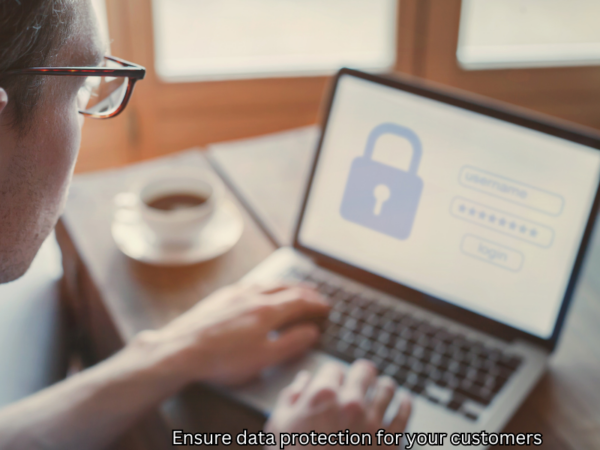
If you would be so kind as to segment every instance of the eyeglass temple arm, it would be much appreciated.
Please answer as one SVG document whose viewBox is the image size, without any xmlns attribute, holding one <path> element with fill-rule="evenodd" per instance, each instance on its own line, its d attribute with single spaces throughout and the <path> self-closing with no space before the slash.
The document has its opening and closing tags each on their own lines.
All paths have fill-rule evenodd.
<svg viewBox="0 0 600 450">
<path fill-rule="evenodd" d="M 126 77 L 138 80 L 144 79 L 147 70 L 142 66 L 111 56 L 105 56 L 105 58 L 114 62 L 124 65 L 127 69 L 113 69 L 97 67 L 36 67 L 32 68 L 15 70 L 6 72 L 7 75 L 42 75 L 65 76 L 103 76 Z"/>
</svg>

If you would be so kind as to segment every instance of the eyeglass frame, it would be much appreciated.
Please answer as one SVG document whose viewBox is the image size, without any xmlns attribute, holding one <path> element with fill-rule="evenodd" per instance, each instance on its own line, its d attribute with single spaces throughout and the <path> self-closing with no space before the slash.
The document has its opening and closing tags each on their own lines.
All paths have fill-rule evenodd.
<svg viewBox="0 0 600 450">
<path fill-rule="evenodd" d="M 120 106 L 114 111 L 109 114 L 100 114 L 90 113 L 79 110 L 82 115 L 97 119 L 106 119 L 115 117 L 123 111 L 127 105 L 133 92 L 135 84 L 138 80 L 144 79 L 147 70 L 142 66 L 136 64 L 113 56 L 105 55 L 104 59 L 121 64 L 127 68 L 120 69 L 116 69 L 101 67 L 37 67 L 7 71 L 4 75 L 35 75 L 62 76 L 108 76 L 128 78 L 128 86 Z"/>
</svg>

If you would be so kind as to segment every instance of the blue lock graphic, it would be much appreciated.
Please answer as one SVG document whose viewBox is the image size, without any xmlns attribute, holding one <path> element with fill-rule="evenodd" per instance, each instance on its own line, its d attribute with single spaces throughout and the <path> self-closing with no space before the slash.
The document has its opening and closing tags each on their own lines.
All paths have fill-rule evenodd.
<svg viewBox="0 0 600 450">
<path fill-rule="evenodd" d="M 384 123 L 374 128 L 368 137 L 364 155 L 353 160 L 343 198 L 340 212 L 342 217 L 347 220 L 402 240 L 406 239 L 410 236 L 423 188 L 423 180 L 416 175 L 422 155 L 422 147 L 418 136 L 411 130 L 405 127 L 391 123 Z M 374 161 L 372 157 L 375 145 L 379 138 L 387 133 L 399 136 L 408 140 L 412 146 L 413 153 L 408 172 Z"/>
</svg>

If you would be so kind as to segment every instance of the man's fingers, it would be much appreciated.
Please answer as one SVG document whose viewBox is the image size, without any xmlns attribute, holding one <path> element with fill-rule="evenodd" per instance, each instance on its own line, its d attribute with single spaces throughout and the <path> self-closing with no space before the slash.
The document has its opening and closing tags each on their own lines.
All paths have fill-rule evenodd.
<svg viewBox="0 0 600 450">
<path fill-rule="evenodd" d="M 283 328 L 287 325 L 307 319 L 321 318 L 325 318 L 330 310 L 329 306 L 318 293 L 310 289 L 296 287 L 280 291 L 271 295 L 273 303 L 274 309 L 271 326 L 275 329 L 279 329 Z"/>
<path fill-rule="evenodd" d="M 306 323 L 294 326 L 279 334 L 277 339 L 267 341 L 265 352 L 265 356 L 267 359 L 267 366 L 273 366 L 300 355 L 308 350 L 316 344 L 321 333 L 315 324 Z"/>
<path fill-rule="evenodd" d="M 371 401 L 369 414 L 372 422 L 377 424 L 378 426 L 382 424 L 385 413 L 391 402 L 395 394 L 397 385 L 391 378 L 385 376 L 379 378 L 376 382 L 372 399 Z"/>
<path fill-rule="evenodd" d="M 400 433 L 404 432 L 409 418 L 411 413 L 412 407 L 412 403 L 411 398 L 407 395 L 405 395 L 401 402 L 397 412 L 387 429 L 388 433 Z"/>
<path fill-rule="evenodd" d="M 249 285 L 252 290 L 259 293 L 267 295 L 273 294 L 290 289 L 299 288 L 309 289 L 313 289 L 311 285 L 304 283 L 293 282 L 283 281 L 272 281 L 268 282 L 258 283 L 253 283 Z"/>
<path fill-rule="evenodd" d="M 342 414 L 348 428 L 352 429 L 360 426 L 364 422 L 367 403 L 366 394 L 377 378 L 377 372 L 375 367 L 371 362 L 364 360 L 358 360 L 353 364 L 348 372 L 340 393 L 340 400 L 342 407 Z"/>
<path fill-rule="evenodd" d="M 311 406 L 316 406 L 320 404 L 334 402 L 337 398 L 339 389 L 343 382 L 344 376 L 344 371 L 341 365 L 337 363 L 331 362 L 321 367 L 309 384 L 303 397 L 307 399 Z"/>
<path fill-rule="evenodd" d="M 284 289 L 280 289 L 269 295 L 268 300 L 270 304 L 285 304 L 300 299 L 326 304 L 324 298 L 314 289 L 305 285 L 295 285 L 293 286 L 288 286 Z"/>
<path fill-rule="evenodd" d="M 277 293 L 295 287 L 295 284 L 278 281 L 270 282 L 258 285 L 258 292 L 268 295 Z"/>
<path fill-rule="evenodd" d="M 307 370 L 303 370 L 298 372 L 292 383 L 287 387 L 282 395 L 289 404 L 295 404 L 299 398 L 306 389 L 311 379 L 311 375 Z"/>
<path fill-rule="evenodd" d="M 231 286 L 237 291 L 242 293 L 255 294 L 268 294 L 291 288 L 294 284 L 281 281 L 272 281 L 260 282 L 245 280 L 241 280 Z"/>
<path fill-rule="evenodd" d="M 370 361 L 364 360 L 358 360 L 351 366 L 346 376 L 342 391 L 344 399 L 364 399 L 369 389 L 373 384 L 377 377 L 377 371 L 374 365 Z"/>
</svg>

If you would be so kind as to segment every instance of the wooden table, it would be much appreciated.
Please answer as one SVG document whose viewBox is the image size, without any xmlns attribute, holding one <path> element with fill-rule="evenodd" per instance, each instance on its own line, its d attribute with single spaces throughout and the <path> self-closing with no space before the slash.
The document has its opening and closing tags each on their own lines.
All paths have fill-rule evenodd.
<svg viewBox="0 0 600 450">
<path fill-rule="evenodd" d="M 122 348 L 140 330 L 162 326 L 219 287 L 235 281 L 275 250 L 275 245 L 247 212 L 243 212 L 245 227 L 242 238 L 233 250 L 212 262 L 184 268 L 170 269 L 147 266 L 128 259 L 118 251 L 110 235 L 113 196 L 130 186 L 141 174 L 164 166 L 185 165 L 211 170 L 201 152 L 194 151 L 117 170 L 75 177 L 65 213 L 57 229 L 58 238 L 64 253 L 65 279 L 80 332 L 80 340 L 91 364 Z M 548 371 L 506 428 L 509 432 L 543 432 L 545 449 L 600 449 L 600 234 L 596 232 L 560 344 L 551 361 Z M 169 445 L 165 432 L 175 426 L 192 430 L 210 430 L 221 415 L 219 431 L 238 431 L 240 423 L 252 423 L 251 427 L 260 427 L 261 420 L 247 411 L 219 401 L 209 392 L 196 385 L 164 404 L 159 413 L 146 418 L 136 439 L 146 440 L 143 445 L 166 449 Z M 274 146 L 266 166 L 264 159 L 226 157 L 215 158 L 221 171 L 231 174 L 249 172 L 256 174 L 244 183 L 263 183 L 267 180 L 283 192 L 292 184 L 302 188 L 305 168 L 311 158 L 312 148 L 289 150 Z M 271 208 L 295 216 L 298 205 L 284 196 L 270 199 Z M 278 163 L 282 167 L 297 166 L 296 179 L 287 171 L 277 171 Z M 243 184 L 234 185 L 238 191 Z M 214 151 L 229 151 L 225 148 Z"/>
</svg>

